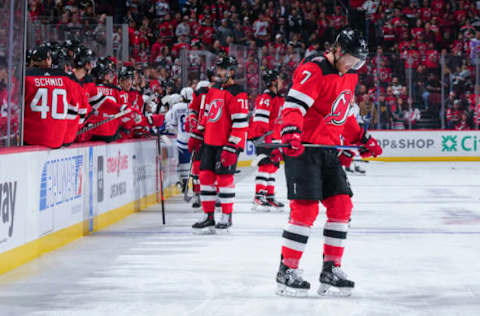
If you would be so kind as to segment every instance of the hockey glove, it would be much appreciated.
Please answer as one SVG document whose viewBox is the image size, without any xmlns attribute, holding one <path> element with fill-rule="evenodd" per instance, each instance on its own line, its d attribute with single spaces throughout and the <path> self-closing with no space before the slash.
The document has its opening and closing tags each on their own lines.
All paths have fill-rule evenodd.
<svg viewBox="0 0 480 316">
<path fill-rule="evenodd" d="M 203 142 L 203 134 L 191 133 L 190 136 L 188 143 L 188 150 L 193 153 L 194 152 L 199 152 L 199 150 Z"/>
<path fill-rule="evenodd" d="M 275 164 L 277 164 L 281 162 L 283 158 L 281 151 L 277 148 L 272 151 L 270 155 L 270 160 Z"/>
<path fill-rule="evenodd" d="M 351 164 L 355 155 L 355 153 L 349 150 L 344 150 L 340 152 L 338 157 L 339 157 L 340 162 L 341 166 L 350 167 Z"/>
<path fill-rule="evenodd" d="M 304 152 L 305 148 L 301 142 L 301 133 L 300 129 L 296 126 L 285 126 L 282 130 L 281 135 L 282 133 L 282 143 L 290 145 L 288 147 L 284 147 L 283 150 L 286 155 L 294 157 L 300 156 Z"/>
<path fill-rule="evenodd" d="M 198 122 L 197 117 L 195 113 L 190 113 L 190 114 L 187 118 L 185 124 L 185 129 L 187 132 L 191 132 L 195 130 L 197 128 Z"/>
<path fill-rule="evenodd" d="M 236 164 L 237 158 L 237 148 L 233 144 L 227 143 L 229 144 L 224 145 L 222 149 L 222 151 L 220 157 L 221 164 L 225 167 L 229 167 L 235 164 Z"/>
<path fill-rule="evenodd" d="M 363 135 L 360 142 L 361 142 L 362 146 L 359 150 L 361 157 L 363 158 L 372 157 L 370 156 L 376 157 L 382 154 L 382 149 L 377 140 L 372 136 L 367 133 L 367 131 L 364 131 Z"/>
</svg>

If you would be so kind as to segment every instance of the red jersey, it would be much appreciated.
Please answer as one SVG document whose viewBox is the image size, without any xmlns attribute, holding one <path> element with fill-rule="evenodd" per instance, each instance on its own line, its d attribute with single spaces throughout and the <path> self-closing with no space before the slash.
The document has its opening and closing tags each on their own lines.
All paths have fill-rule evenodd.
<svg viewBox="0 0 480 316">
<path fill-rule="evenodd" d="M 120 125 L 120 119 L 115 119 L 92 130 L 91 133 L 92 135 L 105 136 L 113 136 L 117 131 Z M 104 95 L 108 99 L 118 104 L 120 90 L 116 86 L 110 85 L 105 85 L 101 84 L 97 86 L 98 91 Z M 90 122 L 93 123 L 97 123 L 106 120 L 113 115 L 103 112 L 97 112 L 97 114 L 93 116 Z"/>
<path fill-rule="evenodd" d="M 130 105 L 137 109 L 138 111 L 143 112 L 143 104 L 144 106 L 143 96 L 140 91 L 136 90 L 137 89 L 133 89 L 128 92 L 129 100 Z"/>
<path fill-rule="evenodd" d="M 232 143 L 238 148 L 243 149 L 245 144 L 245 136 L 248 125 L 248 96 L 241 86 L 237 84 L 222 87 L 221 85 L 217 85 L 209 89 L 206 100 L 207 103 L 205 115 L 199 127 L 199 131 L 204 126 L 204 143 L 209 145 L 218 146 L 222 146 L 228 143 Z"/>
<path fill-rule="evenodd" d="M 198 89 L 194 91 L 192 100 L 188 106 L 188 109 L 189 113 L 193 113 L 193 114 L 197 120 L 197 122 L 202 122 L 204 116 L 206 105 L 206 100 L 209 89 L 209 87 L 207 86 L 203 86 L 198 88 Z"/>
<path fill-rule="evenodd" d="M 53 148 L 61 147 L 64 142 L 67 126 L 67 116 L 69 110 L 76 110 L 74 96 L 75 96 L 71 81 L 67 74 L 60 70 L 45 68 L 29 68 L 26 73 L 25 80 L 24 140 L 26 144 L 33 145 L 41 145 Z"/>
<path fill-rule="evenodd" d="M 87 116 L 92 110 L 90 105 L 86 94 L 80 83 L 76 80 L 74 76 L 71 76 L 71 81 L 73 89 L 73 99 L 75 100 L 75 104 L 71 104 L 67 115 L 67 128 L 64 140 L 64 144 L 70 144 L 74 142 L 77 136 L 78 131 L 84 123 Z"/>
<path fill-rule="evenodd" d="M 302 132 L 302 142 L 330 145 L 341 145 L 340 135 L 343 133 L 349 112 L 349 108 L 358 80 L 358 76 L 353 70 L 339 76 L 338 70 L 324 57 L 316 55 L 305 58 L 294 73 L 292 86 L 286 98 L 282 113 L 283 132 L 292 127 L 298 127 Z"/>
<path fill-rule="evenodd" d="M 276 95 L 271 91 L 267 89 L 262 94 L 258 95 L 255 101 L 255 106 L 253 114 L 249 125 L 248 136 L 249 139 L 254 139 L 260 137 L 270 130 L 272 125 L 271 121 L 273 106 L 274 106 L 273 101 Z M 278 109 L 277 114 L 278 116 Z"/>
</svg>

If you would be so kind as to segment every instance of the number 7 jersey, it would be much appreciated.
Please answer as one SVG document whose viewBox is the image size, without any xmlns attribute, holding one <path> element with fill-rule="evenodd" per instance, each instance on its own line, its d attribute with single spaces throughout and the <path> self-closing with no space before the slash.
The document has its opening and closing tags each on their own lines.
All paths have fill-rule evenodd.
<svg viewBox="0 0 480 316">
<path fill-rule="evenodd" d="M 248 127 L 248 95 L 240 85 L 234 84 L 224 87 L 216 85 L 209 89 L 206 100 L 206 111 L 198 130 L 205 129 L 204 136 L 204 142 L 209 145 L 216 146 L 222 146 L 228 143 L 234 144 L 236 148 L 244 149 L 246 132 Z"/>
<path fill-rule="evenodd" d="M 310 56 L 303 60 L 294 73 L 292 86 L 287 95 L 282 113 L 283 126 L 298 126 L 302 132 L 302 142 L 329 145 L 341 145 L 340 135 L 344 133 L 344 128 L 359 130 L 357 122 L 348 118 L 350 103 L 353 98 L 358 79 L 358 75 L 353 71 L 340 75 L 334 66 L 324 57 L 318 56 Z"/>
</svg>

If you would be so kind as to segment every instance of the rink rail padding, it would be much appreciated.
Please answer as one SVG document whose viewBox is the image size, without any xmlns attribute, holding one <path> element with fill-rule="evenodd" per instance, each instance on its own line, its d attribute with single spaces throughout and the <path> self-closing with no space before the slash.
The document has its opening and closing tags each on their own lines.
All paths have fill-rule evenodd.
<svg viewBox="0 0 480 316">
<path fill-rule="evenodd" d="M 383 150 L 383 154 L 379 157 L 372 160 L 391 162 L 424 161 L 480 161 L 480 131 L 476 130 L 468 131 L 432 130 L 372 130 L 368 132 L 377 139 Z M 244 152 L 240 153 L 239 166 L 249 166 L 256 156 L 253 142 L 247 141 Z"/>
<path fill-rule="evenodd" d="M 12 148 L 0 150 L 0 274 L 7 272 L 39 256 L 118 221 L 135 212 L 160 202 L 160 176 L 161 174 L 164 188 L 164 199 L 179 193 L 176 188 L 177 177 L 176 172 L 177 158 L 175 142 L 162 143 L 161 152 L 159 156 L 156 138 L 110 144 L 100 143 L 90 143 L 54 150 L 49 150 L 39 147 Z M 158 226 L 162 225 L 162 219 L 159 213 Z M 160 173 L 160 161 L 162 169 Z"/>
</svg>

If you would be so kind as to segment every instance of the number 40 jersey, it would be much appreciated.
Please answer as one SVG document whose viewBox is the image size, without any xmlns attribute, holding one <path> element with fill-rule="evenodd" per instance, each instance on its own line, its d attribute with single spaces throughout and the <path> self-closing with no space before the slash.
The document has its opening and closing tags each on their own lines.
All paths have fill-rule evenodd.
<svg viewBox="0 0 480 316">
<path fill-rule="evenodd" d="M 340 135 L 346 132 L 353 133 L 360 138 L 360 128 L 353 115 L 349 115 L 350 103 L 353 99 L 359 75 L 354 71 L 349 71 L 341 76 L 338 71 L 325 57 L 312 55 L 303 60 L 294 73 L 292 85 L 287 95 L 282 113 L 282 127 L 297 126 L 302 132 L 302 142 L 329 145 L 341 145 Z"/>
<path fill-rule="evenodd" d="M 57 148 L 63 145 L 68 126 L 67 116 L 77 116 L 79 108 L 78 100 L 73 99 L 79 94 L 75 93 L 72 81 L 67 74 L 59 70 L 47 68 L 29 68 L 26 73 L 25 82 L 25 94 L 24 143 L 32 145 L 41 145 L 53 148 Z"/>
</svg>

